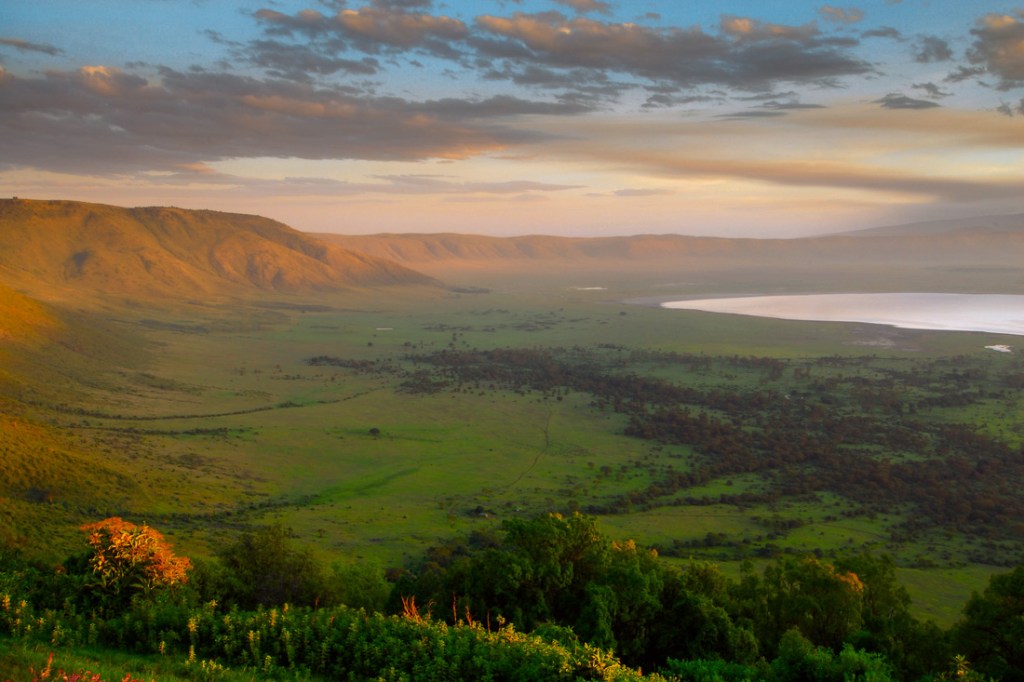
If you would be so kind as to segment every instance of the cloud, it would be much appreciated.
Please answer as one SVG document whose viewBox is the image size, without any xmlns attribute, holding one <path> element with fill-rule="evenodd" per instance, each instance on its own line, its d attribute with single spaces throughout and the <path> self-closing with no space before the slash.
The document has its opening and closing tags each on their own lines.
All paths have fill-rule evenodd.
<svg viewBox="0 0 1024 682">
<path fill-rule="evenodd" d="M 802 103 L 797 101 L 792 101 L 782 102 L 775 100 L 769 100 L 752 109 L 721 115 L 720 118 L 742 119 L 747 118 L 766 118 L 784 116 L 789 111 L 826 108 L 823 105 Z"/>
<path fill-rule="evenodd" d="M 754 159 L 740 160 L 682 157 L 667 154 L 650 153 L 636 156 L 634 160 L 644 165 L 652 172 L 667 177 L 697 177 L 742 179 L 790 187 L 825 187 L 842 190 L 860 190 L 879 193 L 917 196 L 933 200 L 961 202 L 994 199 L 1019 199 L 1019 183 L 1014 180 L 1000 181 L 934 177 L 878 168 L 823 161 L 811 162 L 804 160 L 764 160 Z"/>
<path fill-rule="evenodd" d="M 65 53 L 62 49 L 56 47 L 48 44 L 35 43 L 14 38 L 0 38 L 0 45 L 5 45 L 16 49 L 23 52 L 36 52 L 55 56 Z"/>
<path fill-rule="evenodd" d="M 919 63 L 929 63 L 947 61 L 953 58 L 953 52 L 948 43 L 944 40 L 935 36 L 922 36 L 917 39 L 914 48 L 914 59 Z"/>
<path fill-rule="evenodd" d="M 277 158 L 411 160 L 434 158 L 458 159 L 544 139 L 541 133 L 486 121 L 505 114 L 531 112 L 555 113 L 569 108 L 510 98 L 459 102 L 452 100 L 417 102 L 391 97 L 355 96 L 339 89 L 318 88 L 306 83 L 199 71 L 183 72 L 163 68 L 158 83 L 108 67 L 90 66 L 75 72 L 51 72 L 40 78 L 19 78 L 9 74 L 0 79 L 0 137 L 5 138 L 5 151 L 0 165 L 33 167 L 52 170 L 112 173 L 180 168 L 184 164 L 231 158 L 273 157 Z"/>
<path fill-rule="evenodd" d="M 420 105 L 420 110 L 427 113 L 470 119 L 530 115 L 571 115 L 583 113 L 591 109 L 572 102 L 547 102 L 527 100 L 508 95 L 498 95 L 484 100 L 471 100 L 455 98 L 447 98 L 425 102 Z"/>
<path fill-rule="evenodd" d="M 294 53 L 306 50 L 330 59 L 336 59 L 338 54 L 353 48 L 368 54 L 394 54 L 415 50 L 449 59 L 458 59 L 462 55 L 452 46 L 468 36 L 468 28 L 461 20 L 407 10 L 428 7 L 431 3 L 415 2 L 376 2 L 372 5 L 356 9 L 342 8 L 332 18 L 314 10 L 303 10 L 293 16 L 269 9 L 262 9 L 252 14 L 262 24 L 267 40 L 253 42 L 249 48 L 261 53 L 281 39 L 302 37 L 297 44 L 280 44 L 279 50 L 289 49 Z"/>
<path fill-rule="evenodd" d="M 728 35 L 737 40 L 746 41 L 793 41 L 806 41 L 818 35 L 819 31 L 814 24 L 807 24 L 800 26 L 790 26 L 760 21 L 744 17 L 725 15 L 720 19 L 720 26 L 722 33 Z"/>
<path fill-rule="evenodd" d="M 864 19 L 864 13 L 861 9 L 851 8 L 845 9 L 826 5 L 819 8 L 818 12 L 826 19 L 833 22 L 844 24 L 858 23 Z"/>
<path fill-rule="evenodd" d="M 383 191 L 388 193 L 415 194 L 471 194 L 516 195 L 534 192 L 558 192 L 580 188 L 580 185 L 553 184 L 530 181 L 478 182 L 455 182 L 430 175 L 390 175 L 376 177 L 384 181 L 384 185 L 361 184 L 359 188 L 369 191 Z"/>
<path fill-rule="evenodd" d="M 937 103 L 931 101 L 911 98 L 905 95 L 897 93 L 891 93 L 873 102 L 880 104 L 882 108 L 891 109 L 927 109 L 942 106 Z"/>
<path fill-rule="evenodd" d="M 612 194 L 617 197 L 641 197 L 674 195 L 677 192 L 667 189 L 645 188 L 625 188 L 623 189 L 615 190 Z"/>
<path fill-rule="evenodd" d="M 901 41 L 904 39 L 902 33 L 897 29 L 893 27 L 880 27 L 880 28 L 868 30 L 861 33 L 862 38 L 867 38 L 871 37 L 892 39 L 894 40 Z"/>
<path fill-rule="evenodd" d="M 372 0 L 374 6 L 386 9 L 430 9 L 433 5 L 433 0 Z M 338 4 L 345 5 L 344 1 Z"/>
<path fill-rule="evenodd" d="M 929 97 L 938 99 L 950 96 L 952 93 L 943 91 L 939 86 L 931 82 L 926 82 L 922 83 L 913 83 L 912 88 L 923 90 Z"/>
<path fill-rule="evenodd" d="M 1024 97 L 1016 105 L 1005 103 L 1001 103 L 996 110 L 1001 113 L 1009 117 L 1013 117 L 1016 115 L 1024 116 Z"/>
<path fill-rule="evenodd" d="M 995 150 L 1001 153 L 1024 150 L 1019 122 L 990 112 L 974 112 L 936 107 L 926 112 L 908 111 L 899 116 L 868 103 L 793 111 L 788 117 L 704 120 L 654 117 L 642 129 L 622 122 L 587 119 L 558 121 L 558 127 L 575 129 L 579 137 L 558 139 L 545 147 L 549 156 L 576 161 L 586 167 L 612 167 L 623 173 L 665 179 L 693 179 L 699 181 L 686 187 L 721 185 L 743 186 L 750 182 L 794 188 L 819 187 L 838 191 L 883 196 L 888 203 L 894 195 L 917 203 L 1001 201 L 1019 201 L 1020 193 L 1019 170 L 1009 160 L 1000 172 L 990 164 L 976 165 L 964 159 Z"/>
<path fill-rule="evenodd" d="M 353 39 L 361 41 L 363 49 L 373 49 L 376 43 L 406 49 L 418 46 L 430 48 L 435 40 L 456 41 L 464 39 L 468 32 L 466 25 L 460 20 L 447 17 L 400 11 L 395 11 L 374 7 L 364 7 L 358 10 L 344 9 L 337 15 L 337 23 L 344 29 L 344 33 Z"/>
<path fill-rule="evenodd" d="M 485 37 L 475 36 L 468 41 L 484 56 L 513 63 L 519 67 L 530 65 L 548 69 L 582 69 L 625 74 L 682 88 L 711 84 L 747 89 L 764 89 L 776 82 L 823 83 L 842 76 L 867 73 L 872 69 L 867 63 L 847 53 L 847 49 L 856 45 L 855 40 L 824 37 L 813 24 L 790 26 L 762 22 L 742 17 L 730 16 L 722 18 L 719 35 L 712 35 L 699 28 L 647 27 L 629 23 L 610 23 L 582 17 L 569 19 L 557 12 L 534 14 L 516 13 L 508 17 L 485 15 L 476 18 L 476 28 Z"/>
<path fill-rule="evenodd" d="M 604 14 L 610 14 L 611 10 L 609 3 L 598 0 L 554 0 L 556 3 L 570 7 L 580 14 L 594 12 Z"/>
<path fill-rule="evenodd" d="M 311 37 L 322 36 L 331 30 L 331 19 L 315 10 L 308 9 L 300 11 L 294 17 L 271 9 L 262 9 L 253 13 L 254 17 L 263 23 L 266 32 L 272 35 L 291 35 L 298 33 Z"/>
<path fill-rule="evenodd" d="M 976 38 L 968 54 L 970 63 L 980 65 L 999 78 L 999 89 L 1005 89 L 1024 86 L 1024 24 L 1021 20 L 1024 16 L 1024 11 L 1018 11 L 1017 16 L 997 14 L 988 14 L 978 21 L 976 27 L 970 31 Z"/>
<path fill-rule="evenodd" d="M 380 62 L 371 56 L 360 59 L 346 59 L 326 54 L 308 45 L 294 45 L 272 40 L 257 40 L 251 42 L 241 55 L 246 62 L 265 70 L 268 75 L 285 79 L 303 81 L 310 81 L 312 76 L 323 76 L 340 73 L 359 75 L 374 75 L 380 71 Z"/>
</svg>

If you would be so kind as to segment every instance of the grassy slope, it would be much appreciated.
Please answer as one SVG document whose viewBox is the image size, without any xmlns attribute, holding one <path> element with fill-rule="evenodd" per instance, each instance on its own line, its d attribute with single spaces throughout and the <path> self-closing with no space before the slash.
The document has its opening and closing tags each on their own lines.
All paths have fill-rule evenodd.
<svg viewBox="0 0 1024 682">
<path fill-rule="evenodd" d="M 449 262 L 430 271 L 456 284 L 487 287 L 492 293 L 459 295 L 433 290 L 278 296 L 273 300 L 119 310 L 116 321 L 72 315 L 5 291 L 2 325 L 24 343 L 0 345 L 5 369 L 3 424 L 11 463 L 0 509 L 19 538 L 55 560 L 79 546 L 75 523 L 114 513 L 159 526 L 188 554 L 204 554 L 252 523 L 283 522 L 294 528 L 299 540 L 335 560 L 369 557 L 391 565 L 406 561 L 440 538 L 493 524 L 510 514 L 562 509 L 570 499 L 584 504 L 647 486 L 656 467 L 687 453 L 660 450 L 622 435 L 621 416 L 592 410 L 587 396 L 568 395 L 561 401 L 489 390 L 432 397 L 395 393 L 390 378 L 338 368 L 308 367 L 304 359 L 324 354 L 354 359 L 398 359 L 413 349 L 614 344 L 690 352 L 793 357 L 870 352 L 900 358 L 980 352 L 990 336 L 885 330 L 867 325 L 797 323 L 668 311 L 619 303 L 633 296 L 828 289 L 951 286 L 949 271 L 761 266 L 745 261 L 740 269 L 712 261 L 642 272 L 626 263 L 585 269 L 451 267 Z M 757 533 L 758 525 L 733 508 L 683 508 L 602 519 L 607 532 L 648 542 L 702 538 L 707 532 Z M 910 585 L 931 598 L 926 611 L 946 621 L 992 569 L 981 566 L 946 572 L 904 571 Z M 841 526 L 814 523 L 785 541 L 801 551 L 823 546 L 879 549 L 877 524 L 859 521 Z M 788 507 L 781 512 L 804 516 L 815 511 Z M 988 281 L 962 275 L 959 285 Z M 470 513 L 480 506 L 490 518 Z"/>
<path fill-rule="evenodd" d="M 354 253 L 321 242 L 277 222 L 256 216 L 165 208 L 128 209 L 105 205 L 57 201 L 0 200 L 0 270 L 5 281 L 49 300 L 69 300 L 78 306 L 97 297 L 104 301 L 201 298 L 207 299 L 252 295 L 253 291 L 276 292 L 320 291 L 385 284 L 430 284 L 430 279 L 394 263 Z"/>
<path fill-rule="evenodd" d="M 460 347 L 550 346 L 607 343 L 690 352 L 795 357 L 872 352 L 897 358 L 984 352 L 989 336 L 885 330 L 867 325 L 797 323 L 669 311 L 614 302 L 657 284 L 633 281 L 602 291 L 577 291 L 563 279 L 533 279 L 526 283 L 491 279 L 491 294 L 459 295 L 422 292 L 382 298 L 374 296 L 314 299 L 329 310 L 298 312 L 303 300 L 292 300 L 293 309 L 226 308 L 173 317 L 170 328 L 126 319 L 121 326 L 156 349 L 139 362 L 108 373 L 117 390 L 98 385 L 76 401 L 97 414 L 57 416 L 58 434 L 72 442 L 96 442 L 92 452 L 108 447 L 141 492 L 108 496 L 110 511 L 166 529 L 186 554 L 206 553 L 249 524 L 282 522 L 294 528 L 299 541 L 338 561 L 367 557 L 392 566 L 414 558 L 440 538 L 491 525 L 512 514 L 564 509 L 572 499 L 583 505 L 647 486 L 655 469 L 685 454 L 685 450 L 659 450 L 622 434 L 622 416 L 593 410 L 587 396 L 571 394 L 560 400 L 487 390 L 430 396 L 395 393 L 391 378 L 340 368 L 307 366 L 304 359 L 322 354 L 357 360 L 398 359 L 410 351 Z M 753 536 L 764 531 L 751 517 L 776 513 L 804 518 L 821 515 L 812 508 L 741 511 L 730 507 L 674 508 L 602 519 L 606 532 L 648 543 L 701 538 L 710 531 Z M 884 550 L 881 521 L 854 520 L 841 524 L 816 521 L 781 542 L 798 550 L 840 548 Z M 947 620 L 992 569 L 977 568 L 938 578 L 931 572 L 909 571 L 904 575 L 930 599 L 926 612 Z M 927 552 L 923 545 L 904 548 L 908 557 Z M 471 513 L 480 506 L 491 519 Z M 22 506 L 38 514 L 40 505 Z"/>
</svg>

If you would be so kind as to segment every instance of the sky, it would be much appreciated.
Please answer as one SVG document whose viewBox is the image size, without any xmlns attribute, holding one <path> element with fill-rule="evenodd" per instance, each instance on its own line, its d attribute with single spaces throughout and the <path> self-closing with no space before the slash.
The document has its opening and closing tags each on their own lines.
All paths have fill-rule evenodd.
<svg viewBox="0 0 1024 682">
<path fill-rule="evenodd" d="M 0 195 L 102 202 L 125 206 L 169 205 L 265 215 L 304 231 L 352 234 L 423 232 L 589 236 L 664 233 L 742 237 L 785 238 L 926 220 L 1024 212 L 1024 0 L 863 0 L 838 5 L 793 0 L 0 0 Z"/>
</svg>

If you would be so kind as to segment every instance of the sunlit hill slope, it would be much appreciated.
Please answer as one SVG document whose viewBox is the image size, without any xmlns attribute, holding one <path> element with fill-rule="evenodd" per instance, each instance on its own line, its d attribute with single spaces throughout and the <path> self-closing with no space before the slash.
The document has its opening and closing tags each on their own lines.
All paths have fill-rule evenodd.
<svg viewBox="0 0 1024 682">
<path fill-rule="evenodd" d="M 242 304 L 267 299 L 410 285 L 434 287 L 439 283 L 406 267 L 323 243 L 275 221 L 254 216 L 164 208 L 131 209 L 66 201 L 37 201 L 0 199 L 0 544 L 61 552 L 74 537 L 78 523 L 123 509 L 153 509 L 159 484 L 143 482 L 142 472 L 153 466 L 138 459 L 145 447 L 138 436 L 81 426 L 74 406 L 105 404 L 111 395 L 123 395 L 124 374 L 146 364 L 153 349 L 138 320 L 192 302 L 191 310 L 218 319 L 231 312 L 234 300 Z"/>
<path fill-rule="evenodd" d="M 126 298 L 237 295 L 261 291 L 306 292 L 370 286 L 433 283 L 430 279 L 397 264 L 329 245 L 272 220 L 256 216 L 169 208 L 126 208 L 66 201 L 37 201 L 12 199 L 0 200 L 0 281 L 45 299 L 65 299 L 72 291 L 76 298 L 91 292 Z"/>
</svg>

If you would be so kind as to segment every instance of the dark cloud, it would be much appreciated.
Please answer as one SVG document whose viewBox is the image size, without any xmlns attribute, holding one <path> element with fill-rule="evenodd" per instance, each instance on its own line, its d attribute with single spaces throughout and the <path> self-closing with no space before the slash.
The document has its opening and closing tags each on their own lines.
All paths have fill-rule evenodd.
<svg viewBox="0 0 1024 682">
<path fill-rule="evenodd" d="M 817 109 L 827 108 L 824 105 L 805 103 L 794 101 L 785 102 L 769 101 L 762 105 L 763 108 L 773 110 L 794 110 Z"/>
<path fill-rule="evenodd" d="M 920 63 L 929 63 L 947 61 L 953 58 L 953 52 L 948 43 L 944 40 L 935 36 L 921 36 L 916 41 L 914 47 L 914 60 Z"/>
<path fill-rule="evenodd" d="M 988 71 L 983 67 L 972 67 L 960 66 L 945 77 L 944 82 L 957 83 L 977 78 L 982 76 Z"/>
<path fill-rule="evenodd" d="M 399 10 L 420 9 L 424 10 L 429 9 L 433 6 L 433 0 L 373 0 L 373 5 L 380 8 L 388 10 Z"/>
<path fill-rule="evenodd" d="M 994 14 L 989 14 L 979 20 L 977 26 L 970 32 L 976 37 L 968 55 L 970 62 L 980 66 L 999 78 L 998 87 L 1003 90 L 1024 86 L 1024 20 L 1024 10 L 1017 12 L 1017 16 Z"/>
<path fill-rule="evenodd" d="M 824 35 L 813 22 L 796 26 L 769 23 L 738 16 L 723 16 L 716 34 L 699 28 L 655 27 L 603 21 L 583 16 L 569 18 L 557 11 L 478 16 L 470 26 L 458 19 L 417 11 L 431 7 L 431 3 L 409 2 L 376 2 L 356 9 L 346 5 L 331 17 L 311 9 L 291 15 L 264 8 L 252 14 L 264 26 L 265 38 L 233 50 L 236 60 L 261 68 L 271 77 L 310 81 L 337 75 L 375 75 L 383 69 L 380 61 L 361 59 L 359 54 L 403 58 L 410 64 L 418 52 L 448 60 L 486 80 L 506 80 L 521 86 L 561 92 L 558 99 L 595 109 L 620 100 L 627 91 L 656 85 L 662 88 L 642 106 L 674 106 L 700 94 L 692 90 L 713 84 L 741 90 L 766 90 L 779 83 L 812 84 L 819 87 L 838 87 L 840 77 L 870 73 L 873 67 L 851 53 L 858 43 L 854 38 Z M 581 13 L 603 11 L 608 4 L 592 0 L 557 0 Z M 856 9 L 834 10 L 832 14 L 851 21 L 857 16 Z"/>
<path fill-rule="evenodd" d="M 784 116 L 788 111 L 827 108 L 822 105 L 804 103 L 796 101 L 782 101 L 770 100 L 763 103 L 757 107 L 738 112 L 731 113 L 720 116 L 720 118 L 739 119 L 762 118 L 767 118 Z"/>
<path fill-rule="evenodd" d="M 571 8 L 580 14 L 593 12 L 604 14 L 611 14 L 611 7 L 609 3 L 598 0 L 553 0 L 554 2 Z"/>
<path fill-rule="evenodd" d="M 725 101 L 724 97 L 718 95 L 704 94 L 688 94 L 678 93 L 675 88 L 659 91 L 655 91 L 655 94 L 648 96 L 641 108 L 648 109 L 653 109 L 686 106 Z"/>
<path fill-rule="evenodd" d="M 51 45 L 31 42 L 14 38 L 0 38 L 0 45 L 4 45 L 25 52 L 36 52 L 54 56 L 63 54 L 63 50 Z"/>
<path fill-rule="evenodd" d="M 880 27 L 880 28 L 868 30 L 861 33 L 862 38 L 870 38 L 870 37 L 891 39 L 901 41 L 904 39 L 902 33 L 897 29 L 893 27 Z"/>
<path fill-rule="evenodd" d="M 927 109 L 942 106 L 937 103 L 931 101 L 911 98 L 905 95 L 896 93 L 891 93 L 873 102 L 880 104 L 881 108 L 894 109 Z"/>
<path fill-rule="evenodd" d="M 509 17 L 481 16 L 476 19 L 476 28 L 490 37 L 473 45 L 486 56 L 551 69 L 583 69 L 623 73 L 657 82 L 671 83 L 680 88 L 709 84 L 717 84 L 746 89 L 762 89 L 775 82 L 819 83 L 842 76 L 867 73 L 871 66 L 845 52 L 856 40 L 823 37 L 814 25 L 792 26 L 765 23 L 741 17 L 723 17 L 719 35 L 708 34 L 699 28 L 651 28 L 633 24 L 607 23 L 587 18 L 568 19 L 556 11 L 538 14 L 517 13 Z"/>
<path fill-rule="evenodd" d="M 485 100 L 476 101 L 453 98 L 449 98 L 425 102 L 420 105 L 420 110 L 427 113 L 448 117 L 471 119 L 476 119 L 525 115 L 571 115 L 585 113 L 591 108 L 564 102 L 541 102 L 522 99 L 506 95 L 498 95 Z"/>
<path fill-rule="evenodd" d="M 789 90 L 791 91 L 779 92 L 766 92 L 756 93 L 749 95 L 734 98 L 741 101 L 778 101 L 783 98 L 791 100 L 798 95 L 795 91 Z"/>
<path fill-rule="evenodd" d="M 857 23 L 863 20 L 864 16 L 864 12 L 857 8 L 842 8 L 825 5 L 818 10 L 821 16 L 826 19 L 837 23 L 848 24 Z"/>
<path fill-rule="evenodd" d="M 617 100 L 624 92 L 633 88 L 634 84 L 612 81 L 603 71 L 586 69 L 559 70 L 529 64 L 521 66 L 505 61 L 500 68 L 492 68 L 480 75 L 487 80 L 508 80 L 518 85 L 527 87 L 561 91 L 560 98 L 573 101 L 580 109 L 579 113 L 601 108 L 603 104 Z"/>
<path fill-rule="evenodd" d="M 912 87 L 923 91 L 930 97 L 936 99 L 944 98 L 949 96 L 953 93 L 943 91 L 938 85 L 930 82 L 925 82 L 923 83 L 916 83 L 912 85 Z"/>
<path fill-rule="evenodd" d="M 375 75 L 380 69 L 380 64 L 376 58 L 364 57 L 358 60 L 339 58 L 310 46 L 284 43 L 272 40 L 253 40 L 242 53 L 248 63 L 263 69 L 272 77 L 303 81 L 308 81 L 313 76 L 325 76 L 341 72 L 358 75 Z"/>
<path fill-rule="evenodd" d="M 326 58 L 334 58 L 339 53 L 349 49 L 354 49 L 370 54 L 398 54 L 404 51 L 418 51 L 448 59 L 459 59 L 462 55 L 452 46 L 468 37 L 468 29 L 462 21 L 449 17 L 432 15 L 408 10 L 430 7 L 430 3 L 412 1 L 398 2 L 379 2 L 356 9 L 341 8 L 336 15 L 329 17 L 314 10 L 304 10 L 294 15 L 289 15 L 270 9 L 260 9 L 252 15 L 263 24 L 265 34 L 272 39 L 302 37 L 306 40 L 290 47 L 311 49 Z M 254 44 L 252 49 L 258 49 L 260 45 Z"/>
<path fill-rule="evenodd" d="M 1016 105 L 1005 103 L 1000 104 L 997 108 L 997 111 L 1007 116 L 1012 117 L 1017 115 L 1024 116 L 1024 97 Z"/>
<path fill-rule="evenodd" d="M 458 102 L 454 100 L 414 102 L 398 98 L 371 98 L 297 82 L 200 71 L 182 72 L 163 68 L 157 84 L 138 76 L 103 67 L 86 67 L 77 72 L 52 72 L 41 78 L 21 78 L 5 74 L 0 81 L 0 136 L 6 140 L 2 163 L 57 170 L 113 173 L 177 168 L 203 160 L 261 157 L 327 159 L 414 160 L 432 158 L 461 158 L 544 138 L 536 133 L 485 121 L 506 113 L 574 111 L 570 106 L 526 102 L 513 98 Z"/>
</svg>

